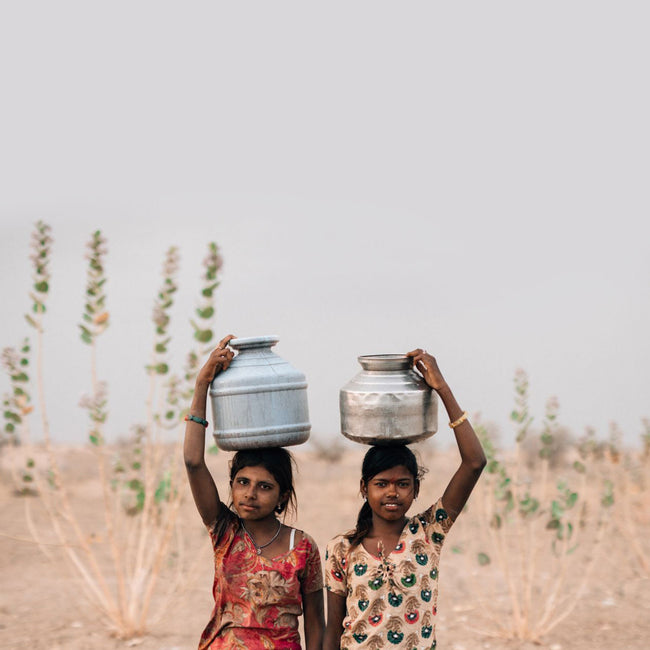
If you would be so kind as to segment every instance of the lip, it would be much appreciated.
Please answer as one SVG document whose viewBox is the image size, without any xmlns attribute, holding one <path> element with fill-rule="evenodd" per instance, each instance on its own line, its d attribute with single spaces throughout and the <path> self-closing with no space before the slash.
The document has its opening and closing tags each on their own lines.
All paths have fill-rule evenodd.
<svg viewBox="0 0 650 650">
<path fill-rule="evenodd" d="M 396 502 L 388 502 L 383 504 L 383 507 L 392 510 L 398 509 L 400 506 L 400 504 Z"/>
<path fill-rule="evenodd" d="M 250 512 L 255 511 L 257 508 L 258 507 L 247 504 L 240 504 L 240 509 L 245 511 Z"/>
</svg>

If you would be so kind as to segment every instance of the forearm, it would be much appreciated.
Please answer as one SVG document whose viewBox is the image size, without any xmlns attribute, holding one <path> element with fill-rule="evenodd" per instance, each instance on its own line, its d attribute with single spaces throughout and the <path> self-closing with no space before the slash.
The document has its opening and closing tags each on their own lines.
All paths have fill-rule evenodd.
<svg viewBox="0 0 650 650">
<path fill-rule="evenodd" d="M 460 454 L 462 462 L 476 468 L 481 468 L 485 465 L 486 459 L 482 447 L 468 418 L 453 429 Z M 450 422 L 454 422 L 463 416 L 463 411 L 459 405 L 449 385 L 445 383 L 437 392 L 447 412 Z"/>
<path fill-rule="evenodd" d="M 303 593 L 304 613 L 305 650 L 322 650 L 323 644 L 323 637 L 325 624 L 323 590 L 307 594 Z"/>
<path fill-rule="evenodd" d="M 323 650 L 340 650 L 340 640 L 342 635 L 342 631 L 336 631 L 326 628 L 323 645 Z"/>
<path fill-rule="evenodd" d="M 184 443 L 184 459 L 185 463 L 188 468 L 198 466 L 204 464 L 205 436 L 205 427 L 201 424 L 189 419 L 186 424 Z M 206 411 L 206 403 L 209 384 L 201 381 L 197 381 L 189 413 L 198 418 L 205 419 Z"/>
<path fill-rule="evenodd" d="M 324 635 L 323 650 L 340 650 L 340 645 L 343 628 L 343 623 L 346 613 L 346 598 L 329 591 L 327 593 L 327 622 Z"/>
</svg>

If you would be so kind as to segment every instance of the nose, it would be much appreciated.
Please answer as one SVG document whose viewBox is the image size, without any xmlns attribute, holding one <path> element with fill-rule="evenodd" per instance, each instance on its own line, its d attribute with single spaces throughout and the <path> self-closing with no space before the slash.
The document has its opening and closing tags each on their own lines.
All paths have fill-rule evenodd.
<svg viewBox="0 0 650 650">
<path fill-rule="evenodd" d="M 387 495 L 392 496 L 397 496 L 397 487 L 395 483 L 389 483 L 387 487 Z"/>
</svg>

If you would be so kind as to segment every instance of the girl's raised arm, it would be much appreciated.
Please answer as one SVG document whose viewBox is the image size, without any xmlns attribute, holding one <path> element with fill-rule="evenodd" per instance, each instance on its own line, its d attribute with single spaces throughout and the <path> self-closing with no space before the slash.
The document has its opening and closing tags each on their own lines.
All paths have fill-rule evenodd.
<svg viewBox="0 0 650 650">
<path fill-rule="evenodd" d="M 421 374 L 428 385 L 438 393 L 449 417 L 455 435 L 461 458 L 461 463 L 446 488 L 442 497 L 443 504 L 450 517 L 455 520 L 462 510 L 472 491 L 486 463 L 486 459 L 481 444 L 465 414 L 459 406 L 449 386 L 444 379 L 435 359 L 424 350 L 417 349 L 406 354 L 413 359 L 414 366 Z"/>
<path fill-rule="evenodd" d="M 216 522 L 220 514 L 221 503 L 216 486 L 205 462 L 205 426 L 201 423 L 205 420 L 208 389 L 215 376 L 220 372 L 227 369 L 234 355 L 233 351 L 227 347 L 228 343 L 235 336 L 229 335 L 222 339 L 198 374 L 196 381 L 194 394 L 185 430 L 184 447 L 184 460 L 193 497 L 200 515 L 204 523 L 209 526 Z"/>
</svg>

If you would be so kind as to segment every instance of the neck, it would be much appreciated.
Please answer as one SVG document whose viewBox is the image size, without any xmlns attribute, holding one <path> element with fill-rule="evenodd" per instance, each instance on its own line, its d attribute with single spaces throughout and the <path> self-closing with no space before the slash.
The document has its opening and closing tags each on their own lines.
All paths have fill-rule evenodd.
<svg viewBox="0 0 650 650">
<path fill-rule="evenodd" d="M 404 516 L 398 520 L 392 521 L 388 521 L 376 516 L 373 514 L 372 528 L 371 533 L 377 536 L 390 535 L 399 535 L 408 521 L 408 518 Z"/>
<path fill-rule="evenodd" d="M 255 520 L 247 520 L 240 518 L 241 523 L 246 530 L 257 539 L 257 536 L 263 537 L 266 535 L 275 533 L 279 525 L 281 525 L 280 521 L 272 514 L 263 519 Z"/>
<path fill-rule="evenodd" d="M 245 520 L 240 520 L 245 534 L 248 537 L 255 548 L 257 555 L 261 555 L 265 548 L 270 546 L 278 537 L 282 526 L 281 522 L 272 517 L 276 524 L 274 532 L 271 535 L 270 531 L 266 531 L 262 532 L 261 529 L 254 532 L 247 526 Z"/>
</svg>

